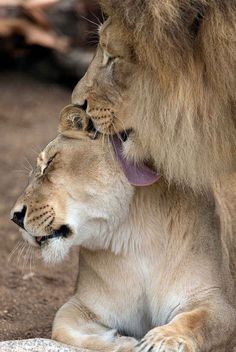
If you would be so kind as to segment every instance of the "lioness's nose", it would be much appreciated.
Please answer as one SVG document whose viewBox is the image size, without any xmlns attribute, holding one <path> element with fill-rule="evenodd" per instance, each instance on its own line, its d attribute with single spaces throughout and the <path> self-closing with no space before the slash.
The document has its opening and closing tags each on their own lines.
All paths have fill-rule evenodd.
<svg viewBox="0 0 236 352">
<path fill-rule="evenodd" d="M 26 206 L 23 206 L 22 210 L 18 211 L 15 211 L 13 214 L 13 216 L 11 220 L 17 224 L 19 226 L 24 229 L 24 220 L 27 208 Z"/>
</svg>

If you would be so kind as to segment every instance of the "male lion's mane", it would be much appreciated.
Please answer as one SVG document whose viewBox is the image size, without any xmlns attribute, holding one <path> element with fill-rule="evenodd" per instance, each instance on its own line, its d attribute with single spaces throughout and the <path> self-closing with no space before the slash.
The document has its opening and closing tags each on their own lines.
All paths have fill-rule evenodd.
<svg viewBox="0 0 236 352">
<path fill-rule="evenodd" d="M 121 32 L 129 36 L 129 40 L 134 46 L 134 56 L 139 68 L 140 83 L 137 82 L 134 94 L 134 109 L 132 113 L 145 150 L 154 158 L 156 166 L 170 183 L 176 183 L 192 189 L 197 192 L 204 190 L 213 190 L 216 203 L 216 208 L 220 216 L 222 241 L 228 249 L 232 272 L 235 276 L 236 261 L 235 257 L 236 249 L 235 237 L 236 229 L 235 217 L 236 169 L 236 24 L 236 0 L 101 0 L 104 11 L 120 24 Z"/>
<path fill-rule="evenodd" d="M 128 33 L 129 39 L 134 45 L 134 58 L 145 73 L 140 79 L 140 83 L 136 85 L 134 110 L 133 114 L 139 127 L 138 131 L 141 135 L 143 146 L 154 157 L 156 165 L 170 182 L 175 182 L 192 188 L 197 191 L 211 187 L 217 183 L 222 175 L 235 171 L 236 129 L 236 38 L 236 2 L 232 0 L 126 0 L 122 1 L 112 0 L 100 0 L 105 12 L 119 22 L 122 31 Z M 145 102 L 140 98 L 146 93 Z M 140 101 L 142 105 L 136 103 Z"/>
</svg>

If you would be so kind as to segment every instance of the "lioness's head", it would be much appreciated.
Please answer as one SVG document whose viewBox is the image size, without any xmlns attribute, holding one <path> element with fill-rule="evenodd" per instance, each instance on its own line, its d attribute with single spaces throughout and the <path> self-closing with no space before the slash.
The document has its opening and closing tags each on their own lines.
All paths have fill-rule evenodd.
<svg viewBox="0 0 236 352">
<path fill-rule="evenodd" d="M 127 155 L 136 161 L 151 157 L 155 162 L 156 170 L 160 171 L 168 181 L 191 187 L 195 190 L 208 189 L 226 173 L 235 169 L 236 133 L 235 113 L 236 109 L 236 83 L 235 76 L 236 64 L 235 53 L 236 47 L 235 34 L 236 9 L 234 0 L 215 1 L 207 0 L 186 1 L 172 0 L 168 1 L 138 0 L 131 1 L 101 0 L 108 18 L 101 27 L 99 33 L 100 38 L 96 54 L 87 72 L 73 92 L 72 102 L 84 108 L 93 121 L 95 128 L 104 134 L 111 134 L 132 128 L 135 132 L 136 145 Z"/>
<path fill-rule="evenodd" d="M 29 183 L 23 194 L 18 199 L 12 211 L 12 218 L 22 229 L 23 238 L 31 244 L 42 249 L 43 258 L 47 262 L 56 262 L 63 259 L 72 245 L 80 245 L 95 249 L 100 248 L 108 248 L 110 244 L 109 234 L 126 218 L 134 188 L 129 183 L 115 161 L 111 145 L 98 138 L 94 139 L 94 132 L 86 118 L 86 114 L 78 108 L 69 106 L 63 111 L 60 126 L 60 133 L 38 156 L 36 167 L 29 179 Z"/>
</svg>

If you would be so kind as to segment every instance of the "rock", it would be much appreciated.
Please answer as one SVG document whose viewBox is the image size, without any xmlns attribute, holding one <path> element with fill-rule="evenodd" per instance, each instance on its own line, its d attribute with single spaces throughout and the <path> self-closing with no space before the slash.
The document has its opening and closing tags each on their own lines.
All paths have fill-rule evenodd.
<svg viewBox="0 0 236 352">
<path fill-rule="evenodd" d="M 16 340 L 0 342 L 0 352 L 27 352 L 31 351 L 36 352 L 83 352 L 87 351 L 85 350 L 64 345 L 48 339 L 44 339 L 36 338 L 37 339 L 20 340 Z"/>
</svg>

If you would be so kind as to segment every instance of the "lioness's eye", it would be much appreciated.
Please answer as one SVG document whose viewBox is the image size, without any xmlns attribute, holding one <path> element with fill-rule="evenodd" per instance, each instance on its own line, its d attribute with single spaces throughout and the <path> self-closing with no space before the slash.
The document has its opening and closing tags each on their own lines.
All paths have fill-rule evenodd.
<svg viewBox="0 0 236 352">
<path fill-rule="evenodd" d="M 45 172 L 48 168 L 52 162 L 55 157 L 56 157 L 57 153 L 50 158 L 48 160 L 45 166 L 42 171 L 43 175 Z"/>
</svg>

